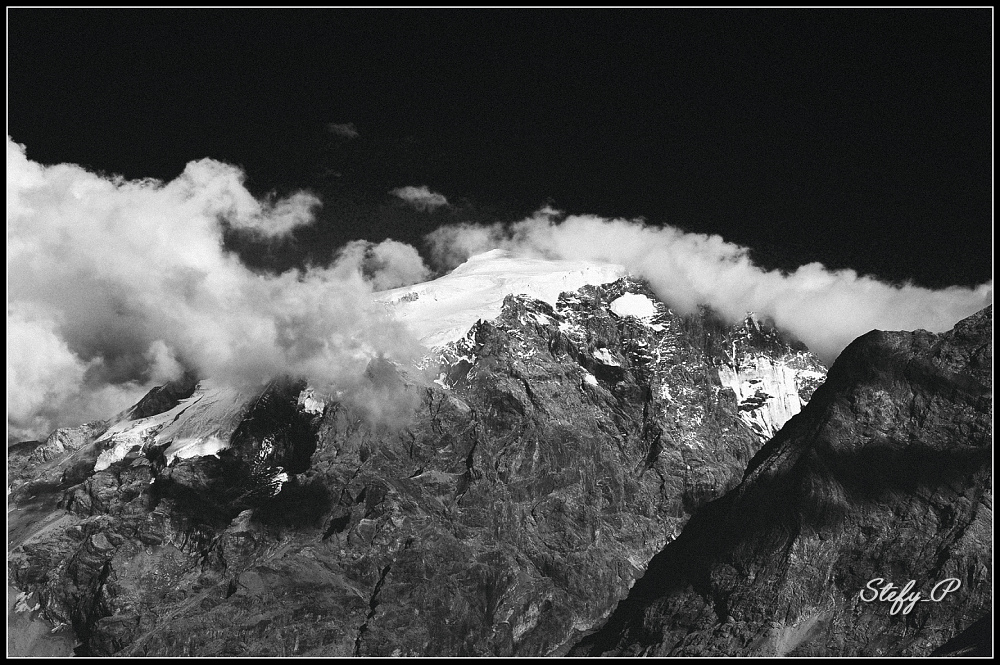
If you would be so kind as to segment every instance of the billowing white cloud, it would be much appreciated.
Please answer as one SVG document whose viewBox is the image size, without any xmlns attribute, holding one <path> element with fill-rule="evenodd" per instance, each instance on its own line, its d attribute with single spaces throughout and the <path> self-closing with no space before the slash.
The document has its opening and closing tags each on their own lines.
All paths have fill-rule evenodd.
<svg viewBox="0 0 1000 665">
<path fill-rule="evenodd" d="M 169 182 L 100 177 L 74 165 L 43 166 L 27 159 L 25 149 L 7 138 L 8 329 L 7 356 L 9 438 L 41 438 L 55 427 L 108 417 L 135 402 L 145 391 L 189 370 L 218 382 L 257 383 L 281 375 L 303 376 L 318 388 L 355 400 L 378 417 L 401 413 L 384 390 L 363 377 L 371 359 L 380 355 L 404 362 L 423 354 L 417 342 L 370 297 L 372 292 L 425 280 L 429 272 L 414 247 L 394 241 L 349 243 L 325 266 L 273 275 L 256 274 L 222 246 L 226 228 L 267 240 L 281 237 L 312 221 L 319 199 L 304 191 L 279 200 L 254 198 L 244 186 L 241 171 L 210 159 L 189 163 L 182 175 Z M 427 238 L 436 267 L 453 267 L 473 254 L 499 247 L 529 256 L 616 262 L 648 280 L 660 297 L 676 309 L 689 310 L 704 302 L 734 321 L 750 310 L 771 318 L 830 362 L 849 341 L 873 328 L 947 330 L 957 321 L 992 302 L 992 282 L 973 288 L 930 289 L 886 284 L 850 271 L 830 271 L 815 262 L 788 274 L 760 269 L 749 260 L 747 250 L 720 238 L 645 225 L 640 221 L 564 215 L 548 207 L 526 220 L 507 225 L 441 227 Z M 410 204 L 431 209 L 448 201 L 425 187 L 405 187 L 392 192 Z"/>
<path fill-rule="evenodd" d="M 380 243 L 374 243 L 362 240 L 351 241 L 338 252 L 338 260 L 343 264 L 353 266 L 356 270 L 369 279 L 375 291 L 379 291 L 409 285 L 426 280 L 429 276 L 429 270 L 415 248 L 407 244 L 388 239 Z"/>
<path fill-rule="evenodd" d="M 243 187 L 243 176 L 237 168 L 208 159 L 190 163 L 179 177 L 167 183 L 103 178 L 74 165 L 42 166 L 27 159 L 24 147 L 7 139 L 8 318 L 8 423 L 13 437 L 44 436 L 54 427 L 107 417 L 130 405 L 146 390 L 189 369 L 217 381 L 251 385 L 281 375 L 303 376 L 315 385 L 343 391 L 361 380 L 370 359 L 380 355 L 405 361 L 421 352 L 416 342 L 371 301 L 371 291 L 425 278 L 427 271 L 414 248 L 392 240 L 343 251 L 329 266 L 272 275 L 255 274 L 222 246 L 225 227 L 271 239 L 311 222 L 318 199 L 304 192 L 276 201 L 258 201 Z"/>
<path fill-rule="evenodd" d="M 446 197 L 438 193 L 433 192 L 426 186 L 414 187 L 416 186 L 406 186 L 389 191 L 390 193 L 400 198 L 418 210 L 432 210 L 449 204 Z"/>
<path fill-rule="evenodd" d="M 708 304 L 730 320 L 737 321 L 749 311 L 773 318 L 777 325 L 795 335 L 829 364 L 851 340 L 873 329 L 946 331 L 961 319 L 992 303 L 992 281 L 975 288 L 953 287 L 933 290 L 911 285 L 890 285 L 850 270 L 830 271 L 818 263 L 807 264 L 788 274 L 760 269 L 750 261 L 747 249 L 713 236 L 684 232 L 672 227 L 653 227 L 638 221 L 583 215 L 564 217 L 549 207 L 518 223 L 482 226 L 464 225 L 443 227 L 428 235 L 432 260 L 438 267 L 453 267 L 473 254 L 498 248 L 532 256 L 617 263 L 647 280 L 662 300 L 680 311 L 691 311 L 699 304 Z"/>
<path fill-rule="evenodd" d="M 54 416 L 50 404 L 58 409 L 81 388 L 88 365 L 72 352 L 56 332 L 54 323 L 42 313 L 33 316 L 23 307 L 8 307 L 7 332 L 7 381 L 8 391 L 7 404 L 9 420 L 17 430 L 11 434 L 17 438 L 24 438 L 35 433 L 40 434 L 48 427 L 47 419 Z"/>
<path fill-rule="evenodd" d="M 327 126 L 327 130 L 338 136 L 349 139 L 357 138 L 360 135 L 353 123 L 329 123 Z"/>
</svg>

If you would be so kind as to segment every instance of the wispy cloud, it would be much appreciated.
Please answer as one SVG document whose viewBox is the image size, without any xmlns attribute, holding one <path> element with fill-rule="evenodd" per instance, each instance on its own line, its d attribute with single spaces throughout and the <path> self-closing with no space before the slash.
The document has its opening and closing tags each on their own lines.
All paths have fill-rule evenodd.
<svg viewBox="0 0 1000 665">
<path fill-rule="evenodd" d="M 406 186 L 389 191 L 390 193 L 400 198 L 418 210 L 422 210 L 426 211 L 431 210 L 448 205 L 446 197 L 438 193 L 433 192 L 426 186 L 414 187 L 416 186 Z"/>
<path fill-rule="evenodd" d="M 873 329 L 946 331 L 961 319 L 992 303 L 992 281 L 975 288 L 955 287 L 933 290 L 911 285 L 891 285 L 849 270 L 830 271 L 818 263 L 807 264 L 790 273 L 764 270 L 750 262 L 748 250 L 716 236 L 688 233 L 672 227 L 652 227 L 640 221 L 581 215 L 567 216 L 548 208 L 521 222 L 509 224 L 446 226 L 428 235 L 433 261 L 439 267 L 453 267 L 475 253 L 501 247 L 523 255 L 610 262 L 624 265 L 629 271 L 646 279 L 662 300 L 680 311 L 690 311 L 700 304 L 707 304 L 734 322 L 750 311 L 772 318 L 781 327 L 798 337 L 827 362 L 831 362 L 850 341 Z"/>
<path fill-rule="evenodd" d="M 333 134 L 344 138 L 351 139 L 357 138 L 360 135 L 354 123 L 329 123 L 327 126 L 327 130 Z"/>
</svg>

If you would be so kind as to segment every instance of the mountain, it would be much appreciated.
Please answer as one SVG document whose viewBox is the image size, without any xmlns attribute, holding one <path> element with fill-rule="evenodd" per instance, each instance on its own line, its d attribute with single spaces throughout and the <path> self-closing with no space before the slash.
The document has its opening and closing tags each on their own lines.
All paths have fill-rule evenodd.
<svg viewBox="0 0 1000 665">
<path fill-rule="evenodd" d="M 77 655 L 548 655 L 565 653 L 581 636 L 597 628 L 644 573 L 648 562 L 680 533 L 692 515 L 739 484 L 748 463 L 770 434 L 801 409 L 827 371 L 806 349 L 754 317 L 732 327 L 706 309 L 684 316 L 659 303 L 648 287 L 612 266 L 541 264 L 491 252 L 433 282 L 377 296 L 412 326 L 430 349 L 421 369 L 374 359 L 367 373 L 374 394 L 412 408 L 408 418 L 380 419 L 288 376 L 249 391 L 189 377 L 158 389 L 110 421 L 56 431 L 44 442 L 24 443 L 9 458 L 9 580 L 20 592 L 22 615 L 72 627 Z"/>
<path fill-rule="evenodd" d="M 513 256 L 510 252 L 498 249 L 475 255 L 446 275 L 432 281 L 376 293 L 375 300 L 390 309 L 396 318 L 406 324 L 424 345 L 432 349 L 438 349 L 463 338 L 478 320 L 492 320 L 500 315 L 506 296 L 513 294 L 525 295 L 555 305 L 561 293 L 575 291 L 583 286 L 608 283 L 626 276 L 626 271 L 622 266 L 581 261 L 539 259 Z"/>
<path fill-rule="evenodd" d="M 992 521 L 992 307 L 958 323 L 950 333 L 872 331 L 854 341 L 839 357 L 807 406 L 755 455 L 738 486 L 700 510 L 659 554 L 601 629 L 583 639 L 573 650 L 575 655 L 736 656 L 868 656 L 987 655 L 991 653 Z M 905 602 L 893 603 L 901 592 Z"/>
</svg>

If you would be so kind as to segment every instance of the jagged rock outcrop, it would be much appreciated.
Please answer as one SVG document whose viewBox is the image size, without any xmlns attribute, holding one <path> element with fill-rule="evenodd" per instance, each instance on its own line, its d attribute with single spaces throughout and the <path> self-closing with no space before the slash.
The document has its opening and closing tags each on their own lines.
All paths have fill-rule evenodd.
<svg viewBox="0 0 1000 665">
<path fill-rule="evenodd" d="M 152 390 L 126 412 L 127 419 L 132 420 L 145 418 L 168 411 L 174 407 L 181 401 L 190 397 L 194 394 L 197 384 L 197 379 L 192 373 L 188 372 L 179 379 Z"/>
<path fill-rule="evenodd" d="M 27 479 L 37 481 L 47 468 L 59 468 L 61 473 L 66 458 L 87 445 L 106 430 L 108 424 L 103 421 L 96 421 L 73 428 L 60 428 L 51 433 L 44 442 L 33 441 L 17 443 L 7 449 L 8 473 L 9 484 L 19 484 Z"/>
<path fill-rule="evenodd" d="M 676 540 L 663 549 L 602 628 L 584 639 L 571 650 L 576 655 L 739 656 L 911 656 L 982 651 L 992 602 L 992 307 L 964 320 L 948 333 L 872 331 L 845 349 L 807 406 L 755 455 L 739 487 L 699 510 Z M 867 603 L 887 582 L 903 588 L 911 579 L 925 601 L 894 612 L 889 594 Z M 961 584 L 949 594 L 930 596 L 935 585 L 951 578 Z"/>
<path fill-rule="evenodd" d="M 201 387 L 162 391 L 70 453 L 37 480 L 20 482 L 11 493 L 19 526 L 10 559 L 10 575 L 17 587 L 35 595 L 47 619 L 73 625 L 83 655 L 535 655 L 563 653 L 578 635 L 598 624 L 626 594 L 651 557 L 676 536 L 695 510 L 734 487 L 762 441 L 741 416 L 741 403 L 719 381 L 735 343 L 744 357 L 767 357 L 778 365 L 798 357 L 805 373 L 822 367 L 802 349 L 765 330 L 727 326 L 706 311 L 685 318 L 669 311 L 639 282 L 624 280 L 563 295 L 555 307 L 526 297 L 508 297 L 498 320 L 478 322 L 463 341 L 445 350 L 436 382 L 426 381 L 387 362 L 374 362 L 369 372 L 375 396 L 416 405 L 408 421 L 366 419 L 380 403 L 352 407 L 324 400 L 297 381 L 276 381 L 257 394 L 238 397 Z M 631 317 L 612 305 L 625 294 L 648 300 L 650 309 Z"/>
</svg>

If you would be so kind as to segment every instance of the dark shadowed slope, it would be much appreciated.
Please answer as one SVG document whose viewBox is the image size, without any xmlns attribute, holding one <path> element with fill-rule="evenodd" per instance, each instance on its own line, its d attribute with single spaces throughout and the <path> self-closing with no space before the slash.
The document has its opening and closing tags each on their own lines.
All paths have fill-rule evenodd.
<svg viewBox="0 0 1000 665">
<path fill-rule="evenodd" d="M 582 640 L 571 653 L 617 655 L 791 655 L 926 656 L 968 629 L 974 643 L 984 628 L 977 622 L 991 610 L 992 526 L 992 310 L 991 306 L 960 322 L 948 333 L 872 331 L 856 340 L 843 352 L 806 408 L 753 457 L 741 485 L 694 515 L 680 536 L 659 554 L 601 630 Z M 957 577 L 962 586 L 939 602 L 918 602 L 909 613 L 891 613 L 891 602 L 863 602 L 859 594 L 876 577 L 902 586 L 912 579 L 925 599 L 936 582 Z"/>
</svg>

